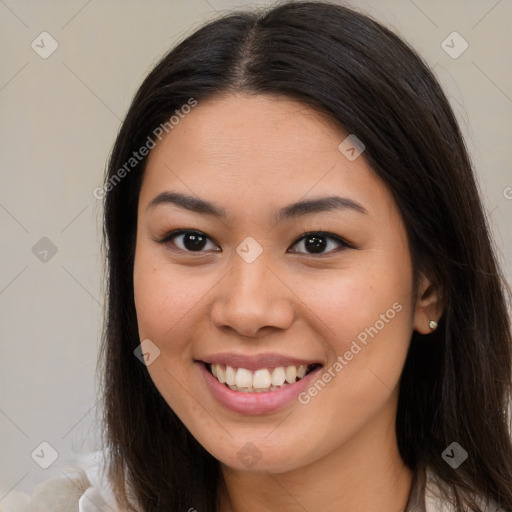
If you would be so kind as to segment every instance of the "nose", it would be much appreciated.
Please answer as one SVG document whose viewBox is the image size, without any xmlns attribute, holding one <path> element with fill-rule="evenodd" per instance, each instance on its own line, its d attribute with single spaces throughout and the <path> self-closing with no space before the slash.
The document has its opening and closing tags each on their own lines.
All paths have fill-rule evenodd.
<svg viewBox="0 0 512 512">
<path fill-rule="evenodd" d="M 293 293 L 280 278 L 275 271 L 268 267 L 267 261 L 262 256 L 252 263 L 248 263 L 235 254 L 235 260 L 229 273 L 216 288 L 217 293 L 211 311 L 211 323 L 222 330 L 231 330 L 245 337 L 260 337 L 266 335 L 272 330 L 285 330 L 294 322 L 295 310 L 293 303 Z"/>
</svg>

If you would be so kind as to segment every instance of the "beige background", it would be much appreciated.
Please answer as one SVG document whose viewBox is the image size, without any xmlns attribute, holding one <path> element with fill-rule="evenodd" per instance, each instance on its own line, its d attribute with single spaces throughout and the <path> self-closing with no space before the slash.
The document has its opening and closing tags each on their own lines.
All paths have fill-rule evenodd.
<svg viewBox="0 0 512 512">
<path fill-rule="evenodd" d="M 37 483 L 59 473 L 80 454 L 98 448 L 95 368 L 103 301 L 101 282 L 100 227 L 101 203 L 93 197 L 93 189 L 101 184 L 105 162 L 121 120 L 139 83 L 156 61 L 174 43 L 213 15 L 235 6 L 256 4 L 223 0 L 156 0 L 148 2 L 119 0 L 31 1 L 0 0 L 0 37 L 2 56 L 0 71 L 0 137 L 1 144 L 0 205 L 1 247 L 0 283 L 1 341 L 0 376 L 0 500 L 12 489 L 30 492 Z M 455 109 L 478 173 L 483 195 L 509 280 L 512 275 L 512 175 L 511 171 L 512 63 L 511 0 L 367 0 L 350 2 L 404 36 L 433 66 Z M 441 42 L 455 30 L 468 42 L 469 48 L 455 60 L 441 48 Z M 45 471 L 30 456 L 44 440 L 58 452 L 58 459 Z M 30 45 L 45 30 L 59 43 L 56 51 L 44 60 Z M 49 238 L 58 251 L 44 263 L 31 249 L 43 237 Z M 44 459 L 51 452 L 43 447 Z M 45 39 L 46 52 L 51 40 Z"/>
</svg>

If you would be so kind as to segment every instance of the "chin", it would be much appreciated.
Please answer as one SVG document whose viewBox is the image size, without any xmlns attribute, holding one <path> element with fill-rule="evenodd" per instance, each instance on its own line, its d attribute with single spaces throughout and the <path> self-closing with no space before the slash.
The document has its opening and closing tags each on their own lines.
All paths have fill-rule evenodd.
<svg viewBox="0 0 512 512">
<path fill-rule="evenodd" d="M 298 469 L 311 463 L 317 458 L 313 456 L 311 443 L 309 444 L 307 452 L 298 452 L 297 446 L 304 447 L 304 443 L 294 441 L 288 436 L 282 436 L 278 439 L 271 440 L 260 437 L 244 435 L 230 440 L 225 446 L 211 445 L 211 442 L 202 444 L 221 464 L 235 471 L 250 472 L 263 472 L 275 474 L 284 473 Z M 288 440 L 288 444 L 283 444 L 283 437 Z M 315 450 L 316 454 L 320 450 Z"/>
</svg>

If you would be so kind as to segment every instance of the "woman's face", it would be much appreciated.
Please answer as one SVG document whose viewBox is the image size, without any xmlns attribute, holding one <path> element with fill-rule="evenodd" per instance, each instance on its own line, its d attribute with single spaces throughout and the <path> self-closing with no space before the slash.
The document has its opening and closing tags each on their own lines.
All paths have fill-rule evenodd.
<svg viewBox="0 0 512 512">
<path fill-rule="evenodd" d="M 234 95 L 198 103 L 150 153 L 140 193 L 134 273 L 135 300 L 140 338 L 148 355 L 148 371 L 161 394 L 196 439 L 220 461 L 234 469 L 281 472 L 303 467 L 329 454 L 355 449 L 363 443 L 370 448 L 380 437 L 394 435 L 398 383 L 413 329 L 426 332 L 427 318 L 412 295 L 412 268 L 405 227 L 390 193 L 349 140 L 339 147 L 348 136 L 306 105 L 281 97 Z"/>
</svg>

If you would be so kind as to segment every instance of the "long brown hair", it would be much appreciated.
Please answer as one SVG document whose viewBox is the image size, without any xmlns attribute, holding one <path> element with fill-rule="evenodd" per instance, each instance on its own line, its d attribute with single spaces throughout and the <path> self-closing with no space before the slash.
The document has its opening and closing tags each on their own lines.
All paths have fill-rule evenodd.
<svg viewBox="0 0 512 512">
<path fill-rule="evenodd" d="M 291 2 L 263 11 L 235 12 L 209 22 L 167 53 L 150 73 L 137 92 L 115 142 L 105 179 L 104 238 L 107 262 L 108 305 L 102 346 L 105 436 L 109 475 L 120 501 L 126 500 L 125 488 L 129 488 L 131 502 L 143 512 L 197 509 L 215 512 L 221 476 L 218 462 L 200 446 L 157 391 L 144 365 L 133 355 L 139 341 L 133 290 L 133 272 L 138 199 L 146 157 L 120 179 L 118 171 L 172 114 L 191 99 L 201 101 L 226 92 L 279 95 L 298 100 L 327 115 L 365 143 L 365 158 L 392 192 L 407 228 L 415 274 L 422 270 L 440 285 L 447 303 L 438 331 L 426 340 L 414 332 L 400 384 L 396 429 L 401 458 L 414 471 L 429 467 L 454 493 L 457 511 L 469 500 L 465 491 L 473 491 L 512 511 L 512 448 L 510 434 L 510 414 L 512 342 L 505 297 L 510 293 L 499 270 L 489 230 L 464 142 L 449 104 L 433 74 L 415 52 L 397 36 L 373 20 L 349 8 L 325 2 Z M 467 460 L 455 471 L 440 455 L 455 440 L 470 454 Z"/>
</svg>

